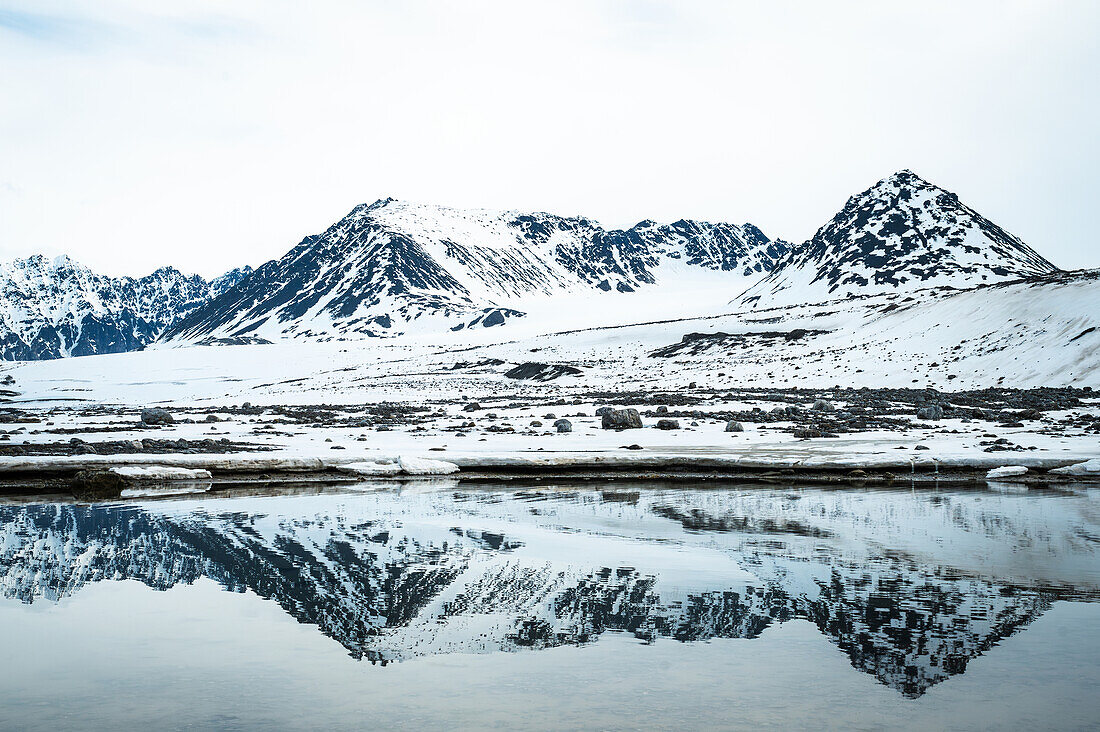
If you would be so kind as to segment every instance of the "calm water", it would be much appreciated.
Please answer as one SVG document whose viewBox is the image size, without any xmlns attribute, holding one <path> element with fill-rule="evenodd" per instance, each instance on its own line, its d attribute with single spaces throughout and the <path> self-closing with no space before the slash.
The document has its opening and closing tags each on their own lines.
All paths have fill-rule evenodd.
<svg viewBox="0 0 1100 732">
<path fill-rule="evenodd" d="M 1100 721 L 1100 493 L 774 489 L 736 486 L 695 490 L 657 484 L 547 485 L 534 489 L 465 486 L 443 480 L 413 489 L 370 488 L 292 495 L 195 498 L 95 505 L 40 503 L 0 505 L 0 725 L 3 729 L 268 728 L 724 729 L 731 728 L 1091 729 Z"/>
</svg>

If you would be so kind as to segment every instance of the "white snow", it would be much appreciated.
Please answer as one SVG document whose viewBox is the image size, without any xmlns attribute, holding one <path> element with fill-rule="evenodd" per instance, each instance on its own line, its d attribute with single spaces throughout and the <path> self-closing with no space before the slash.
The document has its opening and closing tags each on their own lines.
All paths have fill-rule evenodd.
<svg viewBox="0 0 1100 732">
<path fill-rule="evenodd" d="M 337 469 L 342 472 L 366 476 L 387 476 L 396 475 L 400 473 L 402 469 L 400 464 L 395 462 L 389 462 L 385 463 L 370 461 L 361 461 L 339 465 Z"/>
<path fill-rule="evenodd" d="M 1049 472 L 1068 475 L 1100 475 L 1100 458 L 1095 458 L 1079 463 L 1054 469 Z"/>
<path fill-rule="evenodd" d="M 1003 466 L 989 470 L 986 474 L 987 479 L 997 479 L 1021 476 L 1029 472 L 1027 466 Z"/>
<path fill-rule="evenodd" d="M 448 475 L 459 471 L 459 466 L 454 463 L 438 460 L 403 456 L 399 458 L 399 462 L 402 472 L 409 475 Z"/>
</svg>

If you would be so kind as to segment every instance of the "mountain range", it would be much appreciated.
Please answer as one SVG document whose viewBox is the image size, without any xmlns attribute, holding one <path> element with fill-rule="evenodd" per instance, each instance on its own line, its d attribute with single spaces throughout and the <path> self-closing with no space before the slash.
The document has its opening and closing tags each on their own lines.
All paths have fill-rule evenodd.
<svg viewBox="0 0 1100 732">
<path fill-rule="evenodd" d="M 251 267 L 235 269 L 209 281 L 195 275 L 185 275 L 173 267 L 164 267 L 144 277 L 111 277 L 98 274 L 65 256 L 50 259 L 40 255 L 0 263 L 0 358 L 7 360 L 34 360 L 130 351 L 140 348 L 157 338 L 168 326 L 232 287 L 251 273 Z"/>
<path fill-rule="evenodd" d="M 525 307 L 535 301 L 588 293 L 633 294 L 708 271 L 725 273 L 734 289 L 765 275 L 788 250 L 788 244 L 770 239 L 754 225 L 715 224 L 683 220 L 665 225 L 646 220 L 627 230 L 606 230 L 587 218 L 567 218 L 549 214 L 463 210 L 384 199 L 356 208 L 319 235 L 307 237 L 284 257 L 261 266 L 252 276 L 173 326 L 164 337 L 175 340 L 307 337 L 319 339 L 387 336 L 500 325 L 525 315 Z"/>
<path fill-rule="evenodd" d="M 769 237 L 756 226 L 681 220 L 667 225 L 645 220 L 628 229 L 608 230 L 590 219 L 549 214 L 458 209 L 385 199 L 360 205 L 320 234 L 307 236 L 284 256 L 258 267 L 235 269 L 209 282 L 166 267 L 143 278 L 111 278 L 96 274 L 64 257 L 52 260 L 37 256 L 0 265 L 0 359 L 27 360 L 135 350 L 157 340 L 179 345 L 253 343 L 292 338 L 326 340 L 398 336 L 500 326 L 579 297 L 595 301 L 584 313 L 615 303 L 630 308 L 661 299 L 671 315 L 705 283 L 724 292 L 727 311 L 757 309 L 927 288 L 962 289 L 1055 273 L 1059 270 L 1026 244 L 959 201 L 958 197 L 905 169 L 857 194 L 807 242 L 797 246 Z"/>
</svg>

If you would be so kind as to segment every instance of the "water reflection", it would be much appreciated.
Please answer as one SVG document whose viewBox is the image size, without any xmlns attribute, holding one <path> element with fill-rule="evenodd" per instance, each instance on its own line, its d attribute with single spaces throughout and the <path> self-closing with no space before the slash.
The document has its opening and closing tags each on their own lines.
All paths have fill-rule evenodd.
<svg viewBox="0 0 1100 732">
<path fill-rule="evenodd" d="M 355 494 L 188 500 L 121 505 L 36 504 L 0 507 L 0 595 L 26 604 L 74 597 L 87 583 L 133 578 L 158 591 L 207 576 L 231 592 L 251 590 L 343 645 L 353 656 L 382 664 L 423 654 L 518 651 L 592 642 L 608 631 L 624 631 L 646 640 L 665 637 L 685 641 L 755 637 L 771 624 L 807 618 L 860 669 L 906 696 L 917 697 L 1044 613 L 1057 600 L 1093 602 L 1100 598 L 1100 503 L 1095 495 L 731 489 L 692 490 L 619 485 L 606 490 L 561 486 L 537 490 L 382 490 Z"/>
</svg>

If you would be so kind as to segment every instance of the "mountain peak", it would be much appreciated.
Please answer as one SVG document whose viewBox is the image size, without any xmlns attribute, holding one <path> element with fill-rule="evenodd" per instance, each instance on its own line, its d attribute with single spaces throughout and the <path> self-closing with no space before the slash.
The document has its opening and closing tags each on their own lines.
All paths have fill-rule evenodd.
<svg viewBox="0 0 1100 732">
<path fill-rule="evenodd" d="M 851 296 L 928 287 L 951 287 L 960 288 L 1051 273 L 1058 269 L 1019 239 L 960 202 L 957 195 L 928 182 L 907 169 L 895 173 L 849 199 L 844 207 L 765 279 L 739 298 L 741 303 L 759 306 L 814 302 Z"/>
<path fill-rule="evenodd" d="M 897 171 L 884 179 L 884 181 L 896 185 L 930 185 L 929 182 L 920 177 L 909 168 Z"/>
</svg>

